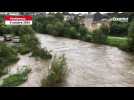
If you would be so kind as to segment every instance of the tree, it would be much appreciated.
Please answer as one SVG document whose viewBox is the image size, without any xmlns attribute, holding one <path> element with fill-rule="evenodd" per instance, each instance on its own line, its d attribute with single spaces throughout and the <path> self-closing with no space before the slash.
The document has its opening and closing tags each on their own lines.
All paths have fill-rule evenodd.
<svg viewBox="0 0 134 100">
<path fill-rule="evenodd" d="M 123 22 L 125 23 L 121 22 L 112 22 L 111 24 L 110 31 L 110 35 L 117 36 L 127 36 L 128 34 L 127 35 L 128 31 L 128 23 Z"/>
<path fill-rule="evenodd" d="M 56 34 L 54 35 L 63 36 L 64 24 L 62 22 L 58 21 L 59 22 L 56 22 L 54 26 Z"/>
<path fill-rule="evenodd" d="M 109 32 L 109 28 L 104 24 L 100 27 L 100 29 L 95 30 L 92 35 L 92 41 L 98 43 L 100 43 L 104 44 L 106 42 L 107 36 Z"/>
<path fill-rule="evenodd" d="M 63 14 L 58 12 L 58 13 L 55 14 L 55 17 L 59 19 L 61 21 L 65 20 L 64 19 L 64 18 Z"/>
<path fill-rule="evenodd" d="M 134 51 L 134 19 L 130 24 L 129 28 L 128 29 L 128 40 L 130 48 L 130 50 Z"/>
<path fill-rule="evenodd" d="M 65 27 L 64 30 L 64 36 L 66 37 L 73 38 L 77 38 L 78 37 L 78 33 L 75 27 L 71 26 L 69 27 Z"/>
<path fill-rule="evenodd" d="M 47 24 L 46 29 L 48 34 L 50 34 L 55 33 L 54 26 L 53 24 Z"/>
</svg>

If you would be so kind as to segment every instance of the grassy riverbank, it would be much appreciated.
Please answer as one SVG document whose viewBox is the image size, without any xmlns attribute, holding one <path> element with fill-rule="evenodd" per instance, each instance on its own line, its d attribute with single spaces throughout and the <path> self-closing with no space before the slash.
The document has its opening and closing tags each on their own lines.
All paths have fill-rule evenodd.
<svg viewBox="0 0 134 100">
<path fill-rule="evenodd" d="M 127 49 L 128 47 L 128 38 L 126 37 L 118 37 L 108 36 L 106 42 L 107 45 L 109 45 L 121 48 L 122 49 Z"/>
</svg>

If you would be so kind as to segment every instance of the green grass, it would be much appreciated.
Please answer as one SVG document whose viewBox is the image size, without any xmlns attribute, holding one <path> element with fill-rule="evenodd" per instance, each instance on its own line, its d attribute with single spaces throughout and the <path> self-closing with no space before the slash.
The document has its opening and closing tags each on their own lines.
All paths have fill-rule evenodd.
<svg viewBox="0 0 134 100">
<path fill-rule="evenodd" d="M 64 55 L 60 57 L 57 57 L 55 55 L 51 64 L 51 68 L 49 70 L 47 78 L 42 80 L 42 85 L 43 87 L 48 86 L 57 86 L 61 84 L 59 83 L 62 83 L 65 78 L 67 70 L 66 60 L 64 56 Z"/>
<path fill-rule="evenodd" d="M 106 44 L 113 46 L 118 47 L 122 49 L 127 49 L 128 47 L 128 38 L 126 37 L 116 37 L 108 36 L 107 41 L 106 39 Z"/>
<path fill-rule="evenodd" d="M 27 69 L 23 72 L 11 75 L 3 80 L 3 85 L 2 83 L 1 87 L 14 87 L 20 85 L 25 82 L 28 78 L 28 74 L 30 71 L 31 70 Z"/>
</svg>

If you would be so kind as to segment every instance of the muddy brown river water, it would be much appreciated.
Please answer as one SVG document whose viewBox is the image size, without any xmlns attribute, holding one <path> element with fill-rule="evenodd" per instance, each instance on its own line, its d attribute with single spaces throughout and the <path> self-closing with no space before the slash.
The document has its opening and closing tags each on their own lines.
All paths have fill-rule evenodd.
<svg viewBox="0 0 134 100">
<path fill-rule="evenodd" d="M 118 86 L 122 87 L 131 86 L 129 87 L 134 86 L 134 55 L 129 54 L 115 47 L 107 46 L 103 45 L 99 45 L 91 43 L 84 42 L 79 40 L 63 38 L 64 37 L 55 37 L 50 35 L 42 34 L 37 34 L 38 39 L 40 40 L 42 48 L 43 47 L 47 47 L 48 50 L 52 50 L 52 54 L 56 54 L 58 55 L 65 54 L 68 66 L 68 74 L 66 78 L 66 81 L 60 86 L 68 86 L 75 87 L 73 86 L 84 87 L 89 86 L 102 87 L 118 87 Z"/>
<path fill-rule="evenodd" d="M 115 47 L 107 46 L 103 45 L 99 45 L 78 40 L 65 38 L 61 37 L 55 37 L 50 35 L 42 34 L 37 34 L 38 39 L 41 43 L 41 47 L 45 47 L 49 50 L 53 50 L 52 51 L 53 56 L 55 54 L 60 55 L 65 54 L 66 59 L 68 67 L 68 73 L 64 83 L 62 83 L 61 86 L 66 87 L 70 86 L 71 87 L 122 87 L 133 87 L 134 85 L 134 55 L 132 55 L 121 50 Z M 9 74 L 12 73 L 12 74 L 16 72 L 16 71 L 20 66 L 20 68 L 24 65 L 30 66 L 32 70 L 28 77 L 28 80 L 23 84 L 19 86 L 26 87 L 37 87 L 41 86 L 41 80 L 46 76 L 47 76 L 48 71 L 48 67 L 50 63 L 49 61 L 44 61 L 38 60 L 32 57 L 28 54 L 23 56 L 20 55 L 20 59 L 16 64 L 12 65 Z"/>
</svg>

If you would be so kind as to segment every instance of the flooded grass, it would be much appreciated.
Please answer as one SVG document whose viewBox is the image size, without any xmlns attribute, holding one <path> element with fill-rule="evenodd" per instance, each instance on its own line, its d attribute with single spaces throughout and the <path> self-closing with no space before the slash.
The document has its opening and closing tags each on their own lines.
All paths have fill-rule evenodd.
<svg viewBox="0 0 134 100">
<path fill-rule="evenodd" d="M 49 70 L 48 75 L 46 79 L 43 79 L 42 84 L 42 86 L 58 86 L 61 82 L 62 84 L 62 82 L 65 78 L 66 73 L 67 69 L 66 60 L 64 56 L 64 55 L 60 57 L 56 57 L 56 55 L 55 55 L 52 62 L 51 66 Z"/>
<path fill-rule="evenodd" d="M 26 69 L 22 72 L 21 72 L 11 75 L 8 77 L 4 79 L 3 78 L 3 82 L 1 86 L 2 87 L 14 87 L 20 85 L 26 81 L 27 81 L 28 77 L 28 73 L 29 74 L 31 70 L 30 69 Z M 25 66 L 24 65 L 24 67 L 25 67 Z"/>
<path fill-rule="evenodd" d="M 33 50 L 32 56 L 34 57 L 38 57 L 42 59 L 47 59 L 45 60 L 50 59 L 52 58 L 52 55 L 50 54 L 50 50 L 49 52 L 45 47 L 45 49 L 41 48 L 37 48 Z"/>
</svg>

